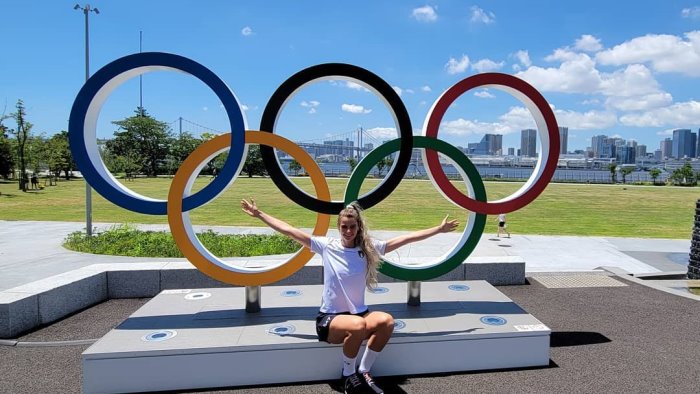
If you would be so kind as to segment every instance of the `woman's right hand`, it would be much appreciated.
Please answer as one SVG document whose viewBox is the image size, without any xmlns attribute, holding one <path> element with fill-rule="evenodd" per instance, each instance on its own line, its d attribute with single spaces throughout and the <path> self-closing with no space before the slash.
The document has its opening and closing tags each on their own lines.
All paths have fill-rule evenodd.
<svg viewBox="0 0 700 394">
<path fill-rule="evenodd" d="M 260 215 L 260 211 L 257 207 L 255 202 L 253 198 L 251 196 L 250 201 L 243 199 L 241 201 L 241 205 L 242 211 L 249 215 L 253 217 L 259 217 Z"/>
</svg>

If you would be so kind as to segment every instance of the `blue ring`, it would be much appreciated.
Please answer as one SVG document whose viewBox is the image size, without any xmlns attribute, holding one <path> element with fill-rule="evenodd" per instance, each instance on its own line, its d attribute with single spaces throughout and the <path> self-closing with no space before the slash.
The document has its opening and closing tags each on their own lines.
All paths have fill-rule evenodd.
<svg viewBox="0 0 700 394">
<path fill-rule="evenodd" d="M 185 198 L 183 202 L 183 211 L 188 211 L 205 204 L 210 201 L 225 189 L 236 176 L 244 158 L 246 125 L 240 105 L 234 94 L 220 78 L 206 67 L 188 58 L 173 54 L 157 52 L 146 52 L 122 57 L 104 66 L 88 79 L 77 95 L 72 107 L 69 120 L 69 144 L 74 159 L 86 182 L 105 198 L 118 206 L 136 212 L 155 215 L 167 215 L 167 202 L 146 200 L 125 193 L 119 189 L 115 189 L 98 171 L 89 157 L 85 139 L 85 121 L 89 107 L 102 88 L 114 79 L 127 72 L 142 67 L 167 67 L 188 73 L 205 83 L 220 98 L 228 117 L 231 130 L 231 141 L 229 153 L 220 174 L 198 192 Z"/>
</svg>

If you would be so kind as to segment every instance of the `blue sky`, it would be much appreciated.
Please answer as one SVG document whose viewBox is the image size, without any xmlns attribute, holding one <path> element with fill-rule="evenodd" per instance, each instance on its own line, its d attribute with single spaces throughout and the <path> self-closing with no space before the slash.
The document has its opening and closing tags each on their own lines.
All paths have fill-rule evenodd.
<svg viewBox="0 0 700 394">
<path fill-rule="evenodd" d="M 95 0 L 89 4 L 100 9 L 100 15 L 90 14 L 90 67 L 92 72 L 118 58 L 139 51 L 139 31 L 143 32 L 142 50 L 176 53 L 202 63 L 224 80 L 242 102 L 250 129 L 257 129 L 266 101 L 285 79 L 308 66 L 329 62 L 351 63 L 374 72 L 396 88 L 408 109 L 415 133 L 419 134 L 428 110 L 440 93 L 467 76 L 486 71 L 511 73 L 533 84 L 552 105 L 560 125 L 569 127 L 569 150 L 586 148 L 592 135 L 603 134 L 637 140 L 653 152 L 674 128 L 700 128 L 700 98 L 696 97 L 700 83 L 700 4 L 684 1 L 433 1 L 429 2 L 397 1 L 167 1 Z M 84 14 L 73 8 L 75 1 L 4 2 L 2 9 L 3 63 L 0 75 L 0 111 L 13 112 L 17 99 L 23 99 L 35 133 L 52 134 L 66 128 L 71 105 L 84 81 Z M 293 140 L 320 140 L 334 136 L 346 136 L 361 127 L 381 141 L 396 136 L 394 121 L 381 99 L 351 83 L 323 81 L 301 90 L 284 108 L 275 131 Z M 467 91 L 445 114 L 439 137 L 459 146 L 479 141 L 484 133 L 504 133 L 504 148 L 519 147 L 519 130 L 534 126 L 532 117 L 520 102 L 498 89 Z M 226 115 L 216 96 L 194 77 L 174 72 L 154 72 L 143 75 L 143 103 L 148 112 L 178 130 L 180 116 L 195 134 L 210 130 L 227 131 Z M 138 77 L 120 86 L 108 99 L 98 121 L 98 137 L 109 137 L 116 129 L 110 122 L 132 115 L 139 102 Z"/>
</svg>

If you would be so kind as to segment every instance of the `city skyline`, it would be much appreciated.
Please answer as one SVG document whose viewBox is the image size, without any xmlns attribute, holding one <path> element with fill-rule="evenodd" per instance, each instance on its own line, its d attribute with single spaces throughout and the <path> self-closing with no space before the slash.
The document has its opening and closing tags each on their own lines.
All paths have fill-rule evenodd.
<svg viewBox="0 0 700 394">
<path fill-rule="evenodd" d="M 394 88 L 408 110 L 415 134 L 419 134 L 431 105 L 444 90 L 470 75 L 486 72 L 504 72 L 526 80 L 539 90 L 551 105 L 560 126 L 568 128 L 568 151 L 585 149 L 593 136 L 603 134 L 637 141 L 654 148 L 676 129 L 696 130 L 700 120 L 700 103 L 695 94 L 700 66 L 700 8 L 679 1 L 653 2 L 641 7 L 634 1 L 606 2 L 599 0 L 556 7 L 544 1 L 511 4 L 440 1 L 429 3 L 380 3 L 363 1 L 341 7 L 320 3 L 273 2 L 269 5 L 221 2 L 195 5 L 181 0 L 143 2 L 128 0 L 117 2 L 95 1 L 90 5 L 100 9 L 100 14 L 90 14 L 90 75 L 113 60 L 142 50 L 175 53 L 193 59 L 219 75 L 238 96 L 251 130 L 257 128 L 268 98 L 285 79 L 304 68 L 323 62 L 341 62 L 354 64 L 374 72 Z M 0 77 L 0 99 L 5 114 L 13 112 L 16 101 L 23 98 L 34 133 L 52 134 L 67 128 L 68 113 L 85 76 L 83 14 L 73 9 L 74 1 L 51 1 L 34 8 L 28 24 L 23 4 L 9 3 L 3 8 L 5 19 L 6 52 L 14 54 Z M 361 126 L 381 140 L 397 137 L 393 118 L 381 99 L 353 81 L 337 80 L 308 86 L 291 99 L 280 116 L 276 132 L 294 140 L 315 140 L 354 130 Z M 142 97 L 144 107 L 156 118 L 172 125 L 179 116 L 218 133 L 228 131 L 226 115 L 215 96 L 192 77 L 163 71 L 143 75 L 143 96 L 139 77 L 120 86 L 106 102 L 98 122 L 98 138 L 110 137 L 116 129 L 110 122 L 132 115 Z M 502 149 L 518 148 L 521 130 L 535 127 L 524 105 L 503 91 L 491 88 L 468 91 L 449 108 L 441 122 L 440 138 L 460 147 L 479 142 L 487 134 L 503 134 Z M 554 22 L 558 34 L 550 34 Z"/>
</svg>

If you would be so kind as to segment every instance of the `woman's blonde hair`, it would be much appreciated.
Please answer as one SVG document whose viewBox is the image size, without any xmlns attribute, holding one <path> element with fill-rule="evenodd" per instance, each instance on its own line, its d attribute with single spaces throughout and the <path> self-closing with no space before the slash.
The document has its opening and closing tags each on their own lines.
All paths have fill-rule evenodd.
<svg viewBox="0 0 700 394">
<path fill-rule="evenodd" d="M 337 226 L 340 226 L 340 222 L 341 218 L 346 217 L 355 219 L 358 227 L 354 243 L 354 247 L 359 247 L 366 258 L 367 263 L 366 286 L 370 289 L 374 288 L 377 284 L 378 269 L 381 263 L 380 257 L 373 244 L 369 235 L 369 230 L 363 216 L 361 207 L 355 201 L 345 207 L 338 215 Z"/>
</svg>

